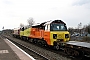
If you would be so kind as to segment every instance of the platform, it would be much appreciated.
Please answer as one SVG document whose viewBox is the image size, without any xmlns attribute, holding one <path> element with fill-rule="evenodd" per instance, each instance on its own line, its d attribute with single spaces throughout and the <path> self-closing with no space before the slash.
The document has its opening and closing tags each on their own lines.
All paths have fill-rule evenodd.
<svg viewBox="0 0 90 60">
<path fill-rule="evenodd" d="M 7 39 L 2 39 L 0 36 L 0 60 L 35 60 L 33 57 L 29 55 L 18 47 Z"/>
<path fill-rule="evenodd" d="M 70 41 L 65 44 L 69 44 L 79 46 L 83 47 L 90 48 L 90 43 L 84 42 L 74 41 Z"/>
</svg>

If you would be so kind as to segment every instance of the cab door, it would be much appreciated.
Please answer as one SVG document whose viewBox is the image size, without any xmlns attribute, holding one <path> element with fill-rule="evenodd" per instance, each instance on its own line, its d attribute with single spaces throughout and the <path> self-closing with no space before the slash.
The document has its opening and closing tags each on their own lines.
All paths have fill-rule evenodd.
<svg viewBox="0 0 90 60">
<path fill-rule="evenodd" d="M 50 39 L 50 25 L 46 24 L 48 25 L 45 25 L 44 37 L 44 41 L 45 39 L 46 41 L 49 46 L 51 44 Z"/>
</svg>

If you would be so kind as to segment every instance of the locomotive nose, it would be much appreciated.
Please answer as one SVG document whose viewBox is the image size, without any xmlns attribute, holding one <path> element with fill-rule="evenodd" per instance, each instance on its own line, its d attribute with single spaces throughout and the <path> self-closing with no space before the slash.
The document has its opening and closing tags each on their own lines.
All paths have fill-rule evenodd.
<svg viewBox="0 0 90 60">
<path fill-rule="evenodd" d="M 52 41 L 60 41 L 64 42 L 69 40 L 70 39 L 69 34 L 69 33 L 64 31 L 62 32 L 54 31 L 56 32 L 51 32 L 51 34 L 52 38 L 50 38 L 54 40 Z"/>
</svg>

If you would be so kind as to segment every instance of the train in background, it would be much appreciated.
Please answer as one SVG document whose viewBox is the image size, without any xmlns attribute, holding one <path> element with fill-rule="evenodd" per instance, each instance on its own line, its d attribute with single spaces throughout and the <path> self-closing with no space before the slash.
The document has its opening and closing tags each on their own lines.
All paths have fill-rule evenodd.
<svg viewBox="0 0 90 60">
<path fill-rule="evenodd" d="M 64 43 L 70 40 L 70 35 L 68 31 L 67 32 L 67 28 L 66 23 L 61 20 L 52 20 L 54 21 L 50 21 L 44 22 L 40 24 L 33 25 L 30 27 L 25 27 L 14 29 L 13 36 L 16 37 L 20 38 L 24 40 L 27 40 L 31 42 L 38 43 L 42 45 L 47 45 L 52 46 L 56 49 L 58 49 L 56 50 L 60 49 L 60 47 L 64 45 Z"/>
</svg>

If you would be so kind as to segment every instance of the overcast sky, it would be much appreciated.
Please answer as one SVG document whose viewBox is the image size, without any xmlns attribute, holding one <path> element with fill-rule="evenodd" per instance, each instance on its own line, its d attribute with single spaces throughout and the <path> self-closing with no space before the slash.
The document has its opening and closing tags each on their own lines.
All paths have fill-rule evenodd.
<svg viewBox="0 0 90 60">
<path fill-rule="evenodd" d="M 81 21 L 82 25 L 85 25 L 90 23 L 90 0 L 0 0 L 0 31 L 4 25 L 5 30 L 6 29 L 12 28 L 11 29 L 21 26 L 20 25 L 20 23 L 22 23 L 26 25 L 27 23 L 28 25 L 27 20 L 28 18 L 33 17 L 33 18 L 36 23 L 40 23 L 46 21 L 53 20 L 57 19 L 62 20 L 66 23 L 68 27 L 75 27 L 73 28 L 77 27 L 77 26 Z"/>
</svg>

